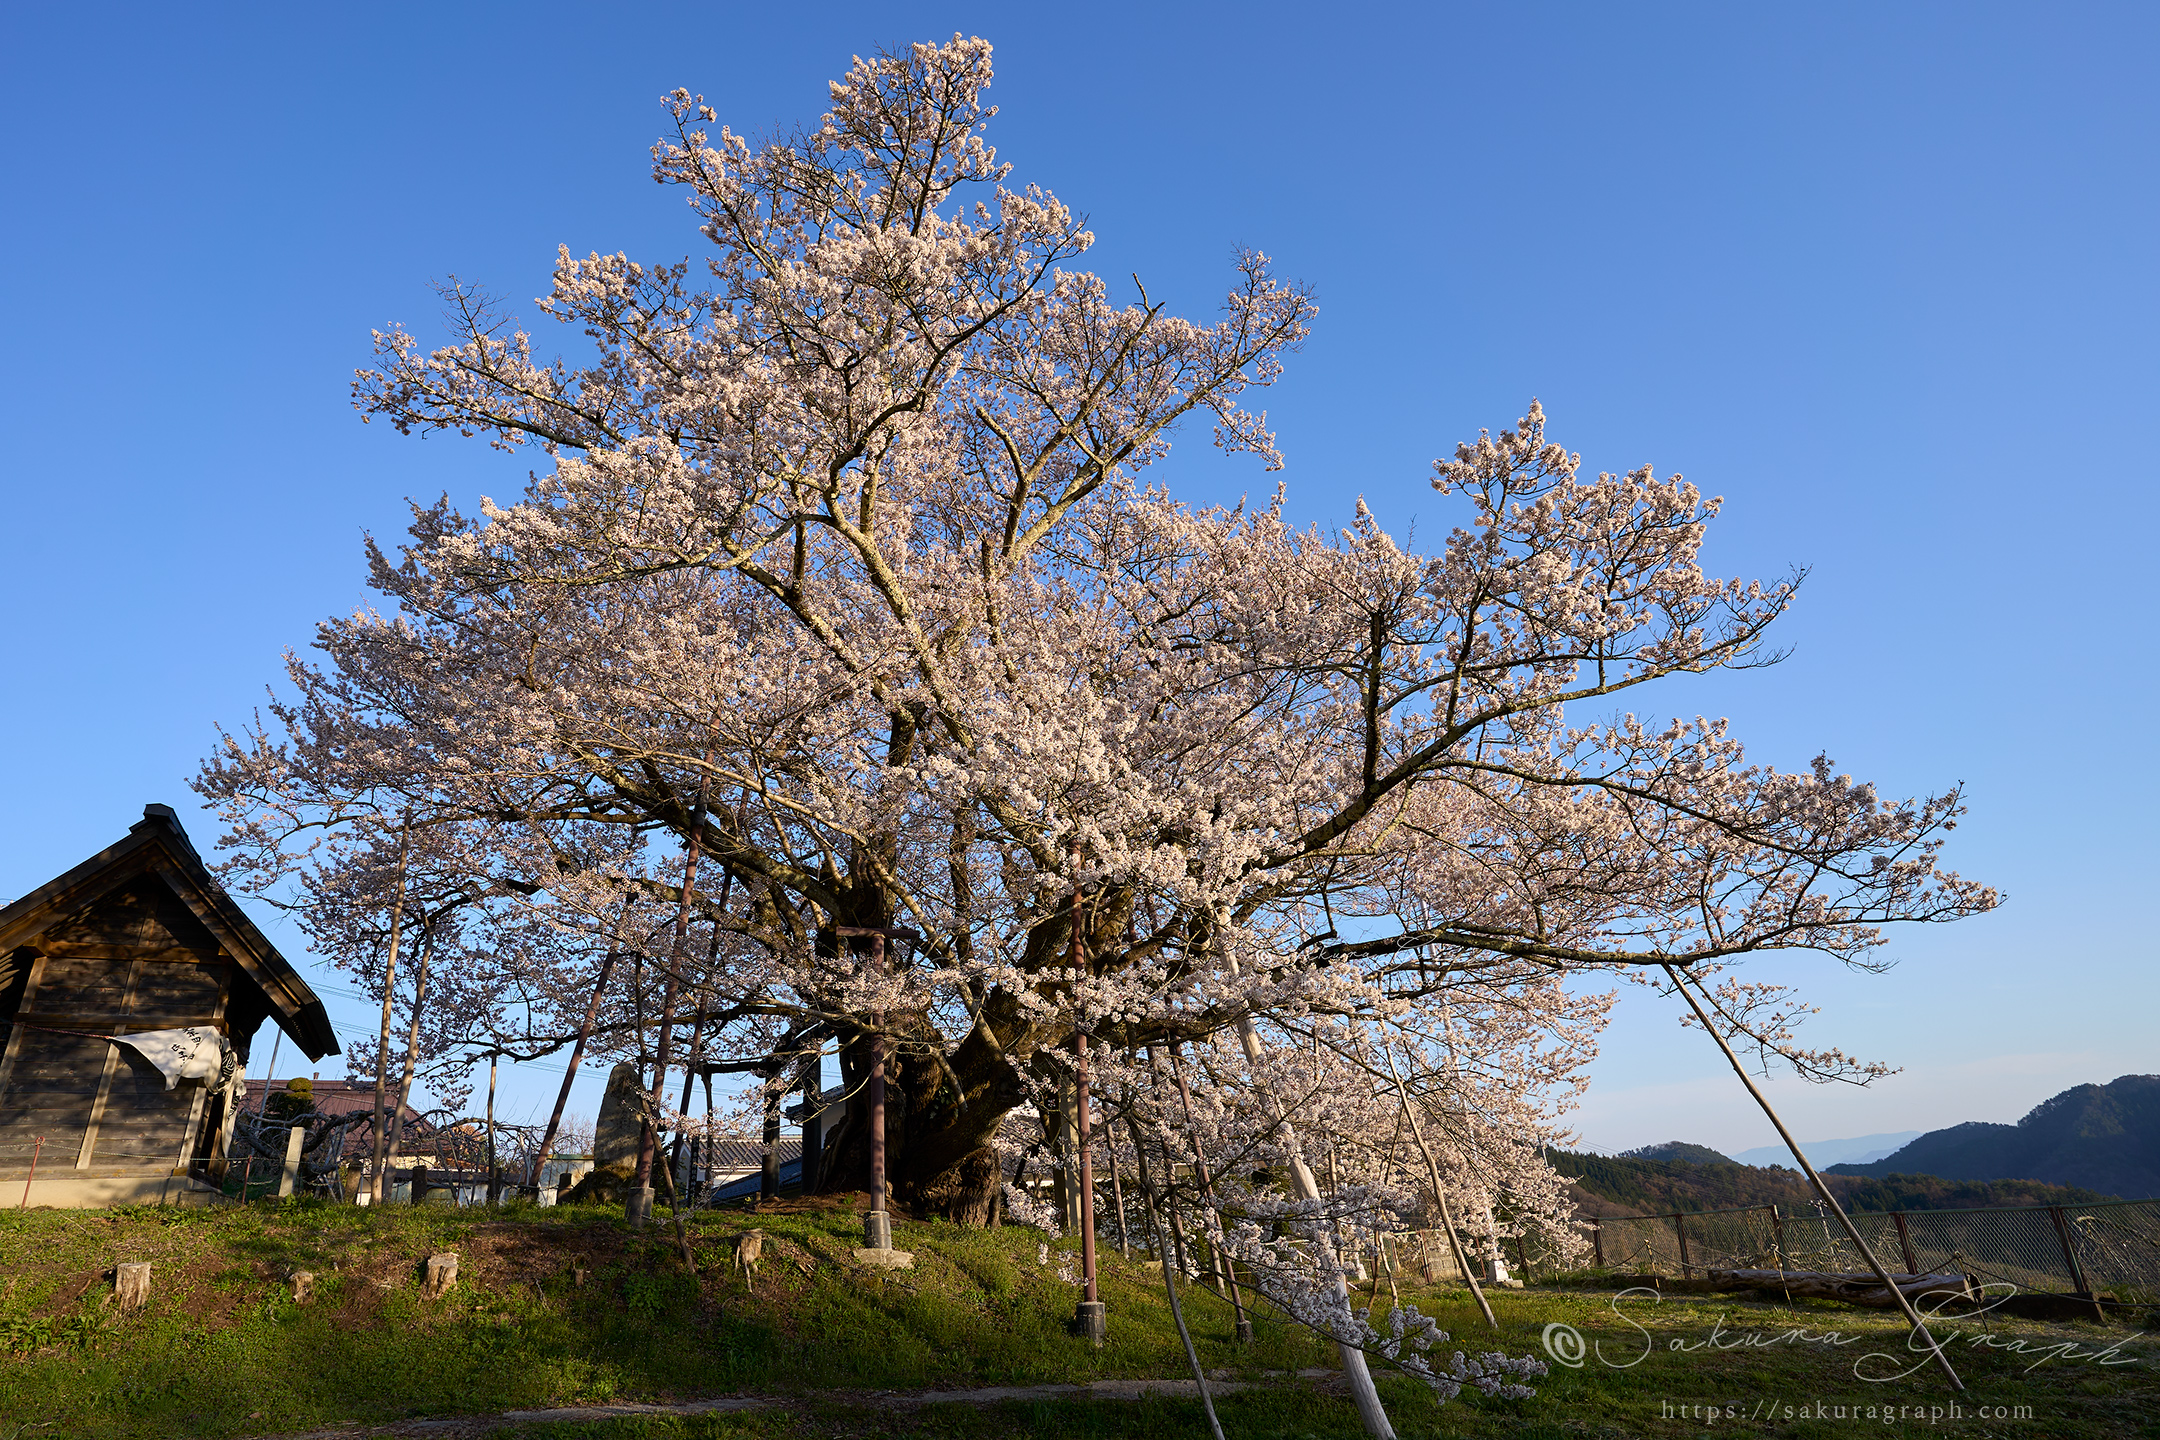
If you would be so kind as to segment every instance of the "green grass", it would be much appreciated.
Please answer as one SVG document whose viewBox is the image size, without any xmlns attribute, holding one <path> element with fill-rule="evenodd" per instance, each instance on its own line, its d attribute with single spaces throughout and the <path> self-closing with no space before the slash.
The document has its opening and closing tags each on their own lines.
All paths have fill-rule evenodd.
<svg viewBox="0 0 2160 1440">
<path fill-rule="evenodd" d="M 686 1277 L 666 1226 L 634 1236 L 607 1210 L 354 1209 L 301 1201 L 216 1209 L 0 1213 L 0 1436 L 29 1423 L 66 1437 L 228 1436 L 621 1399 L 656 1401 L 741 1392 L 777 1397 L 784 1406 L 760 1412 L 527 1428 L 548 1440 L 885 1436 L 1180 1436 L 1206 1433 L 1197 1401 L 1167 1398 L 893 1406 L 874 1392 L 1187 1376 L 1156 1273 L 1103 1255 L 1111 1341 L 1099 1352 L 1068 1332 L 1075 1291 L 1038 1260 L 1035 1232 L 901 1224 L 895 1242 L 918 1255 L 912 1272 L 864 1272 L 847 1258 L 860 1236 L 853 1214 L 701 1215 L 691 1227 L 702 1278 Z M 1892 1316 L 1806 1301 L 1801 1308 L 1691 1296 L 1621 1305 L 1660 1347 L 1628 1367 L 1554 1368 L 1534 1399 L 1498 1401 L 1469 1392 L 1444 1407 L 1407 1379 L 1382 1380 L 1391 1413 L 1404 1436 L 1675 1436 L 1722 1428 L 1790 1435 L 2044 1434 L 2051 1440 L 2160 1434 L 2160 1344 L 2126 1326 L 1996 1320 L 1995 1337 L 2096 1349 L 2122 1339 L 2131 1365 L 2049 1360 L 1957 1343 L 1954 1359 L 1970 1385 L 1961 1424 L 1794 1418 L 1765 1426 L 1668 1414 L 1665 1406 L 1948 1405 L 1954 1397 L 1929 1369 L 1879 1385 L 1853 1376 L 1858 1354 L 1900 1350 L 1903 1329 Z M 1186 1303 L 1204 1366 L 1265 1387 L 1219 1398 L 1226 1432 L 1237 1437 L 1356 1436 L 1356 1414 L 1339 1394 L 1263 1375 L 1330 1363 L 1330 1349 L 1273 1316 L 1259 1315 L 1254 1347 L 1234 1346 L 1228 1306 L 1195 1290 Z M 1492 1338 L 1463 1293 L 1437 1290 L 1413 1296 L 1465 1348 L 1537 1353 L 1544 1326 L 1568 1323 L 1620 1360 L 1642 1353 L 1646 1337 L 1614 1311 L 1611 1292 L 1539 1291 L 1495 1294 L 1504 1331 Z M 1856 1341 L 1673 1351 L 1668 1343 L 1700 1344 L 1721 1321 L 1727 1333 L 1839 1330 Z M 133 1259 L 154 1263 L 151 1304 L 137 1315 L 112 1312 L 108 1268 Z M 729 1271 L 727 1238 L 751 1223 L 767 1233 L 765 1262 L 754 1295 Z M 448 1248 L 462 1255 L 459 1287 L 434 1302 L 419 1291 L 423 1257 Z M 294 1268 L 318 1274 L 314 1300 L 295 1306 L 284 1278 Z M 1979 1405 L 2030 1405 L 2029 1420 L 1976 1422 Z"/>
</svg>

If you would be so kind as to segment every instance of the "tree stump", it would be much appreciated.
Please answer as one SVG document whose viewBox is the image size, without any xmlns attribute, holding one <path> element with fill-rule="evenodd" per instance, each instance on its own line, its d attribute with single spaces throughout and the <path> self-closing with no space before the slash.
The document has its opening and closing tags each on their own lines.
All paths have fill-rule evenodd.
<svg viewBox="0 0 2160 1440">
<path fill-rule="evenodd" d="M 427 1257 L 424 1293 L 430 1298 L 439 1298 L 456 1284 L 459 1257 L 454 1253 L 442 1253 Z"/>
<path fill-rule="evenodd" d="M 152 1264 L 146 1262 L 118 1264 L 115 1270 L 115 1294 L 119 1307 L 123 1310 L 139 1309 L 148 1302 Z"/>
<path fill-rule="evenodd" d="M 313 1272 L 303 1271 L 295 1271 L 291 1277 L 293 1299 L 296 1304 L 306 1304 L 311 1297 L 316 1277 Z"/>
</svg>

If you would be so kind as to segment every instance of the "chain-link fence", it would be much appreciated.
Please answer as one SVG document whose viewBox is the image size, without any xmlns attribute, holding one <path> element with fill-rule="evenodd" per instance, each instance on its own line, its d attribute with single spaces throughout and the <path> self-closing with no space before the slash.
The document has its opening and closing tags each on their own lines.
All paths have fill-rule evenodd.
<svg viewBox="0 0 2160 1440">
<path fill-rule="evenodd" d="M 2010 1282 L 2024 1291 L 2088 1295 L 2106 1293 L 2128 1302 L 2160 1302 L 2160 1199 L 2092 1205 L 1853 1213 L 1849 1217 L 1878 1259 L 1893 1270 L 1921 1274 L 1965 1274 L 1983 1282 Z M 1687 1277 L 1711 1269 L 1778 1268 L 1848 1274 L 1869 1269 L 1842 1227 L 1824 1206 L 1797 1212 L 1765 1206 L 1680 1214 L 1602 1219 L 1591 1224 L 1594 1263 L 1603 1270 Z"/>
</svg>

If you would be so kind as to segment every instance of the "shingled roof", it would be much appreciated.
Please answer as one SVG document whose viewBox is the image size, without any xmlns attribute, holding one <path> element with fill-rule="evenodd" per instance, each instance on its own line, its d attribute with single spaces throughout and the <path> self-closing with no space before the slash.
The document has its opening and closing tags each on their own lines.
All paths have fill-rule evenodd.
<svg viewBox="0 0 2160 1440">
<path fill-rule="evenodd" d="M 49 928 L 77 914 L 112 891 L 146 876 L 160 880 L 209 932 L 246 980 L 259 989 L 268 1003 L 269 1014 L 307 1055 L 318 1060 L 340 1051 L 324 1005 L 270 941 L 242 911 L 203 863 L 171 807 L 151 803 L 126 837 L 0 910 L 0 970 L 8 958 Z"/>
</svg>

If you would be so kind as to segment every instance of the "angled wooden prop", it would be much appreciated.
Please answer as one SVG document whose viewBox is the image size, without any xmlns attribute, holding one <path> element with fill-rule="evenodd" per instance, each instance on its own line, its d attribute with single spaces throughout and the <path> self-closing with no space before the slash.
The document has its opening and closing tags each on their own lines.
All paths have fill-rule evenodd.
<svg viewBox="0 0 2160 1440">
<path fill-rule="evenodd" d="M 1720 1047 L 1738 1077 L 1777 1130 L 1801 1168 L 1861 1254 L 1891 1294 L 1915 1331 L 1927 1340 L 1931 1353 L 1957 1391 L 1966 1389 L 1938 1343 L 1908 1299 L 1873 1252 L 1767 1100 L 1747 1074 L 1726 1040 L 1688 986 L 1682 968 L 1676 965 L 1666 965 L 1667 972 L 1706 1030 Z"/>
</svg>

